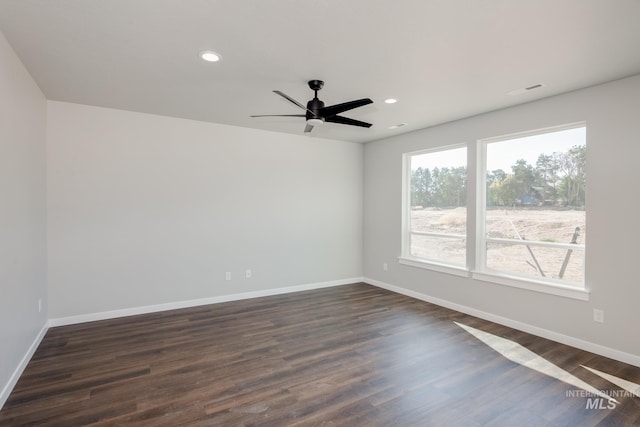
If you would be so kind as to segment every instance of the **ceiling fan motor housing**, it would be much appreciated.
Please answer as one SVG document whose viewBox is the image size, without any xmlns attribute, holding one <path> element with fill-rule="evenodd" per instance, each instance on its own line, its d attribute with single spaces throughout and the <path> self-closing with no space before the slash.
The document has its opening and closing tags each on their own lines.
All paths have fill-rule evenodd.
<svg viewBox="0 0 640 427">
<path fill-rule="evenodd" d="M 324 121 L 324 118 L 320 114 L 321 109 L 325 106 L 324 102 L 320 100 L 315 96 L 312 100 L 308 101 L 307 105 L 306 120 L 314 119 L 318 119 Z"/>
</svg>

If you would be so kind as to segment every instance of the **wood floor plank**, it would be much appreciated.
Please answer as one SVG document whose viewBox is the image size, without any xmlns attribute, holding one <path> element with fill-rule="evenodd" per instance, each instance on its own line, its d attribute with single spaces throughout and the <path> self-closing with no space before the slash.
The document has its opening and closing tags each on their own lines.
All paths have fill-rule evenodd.
<svg viewBox="0 0 640 427">
<path fill-rule="evenodd" d="M 625 426 L 640 425 L 640 397 L 620 396 L 614 408 L 596 409 L 586 396 L 571 396 L 576 387 L 508 359 L 453 322 L 512 341 L 599 390 L 620 390 L 582 365 L 640 384 L 640 369 L 506 327 L 361 283 L 344 286 L 52 328 L 48 331 L 0 413 L 0 425 L 129 426 L 374 426 Z"/>
</svg>

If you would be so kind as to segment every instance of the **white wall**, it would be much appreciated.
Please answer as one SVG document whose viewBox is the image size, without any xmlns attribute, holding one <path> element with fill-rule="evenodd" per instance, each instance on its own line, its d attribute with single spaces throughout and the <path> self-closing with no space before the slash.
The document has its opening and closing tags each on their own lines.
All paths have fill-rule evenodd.
<svg viewBox="0 0 640 427">
<path fill-rule="evenodd" d="M 19 373 L 32 344 L 36 341 L 46 322 L 46 301 L 47 297 L 45 264 L 45 150 L 46 100 L 7 42 L 4 35 L 0 33 L 0 352 L 0 408 L 4 402 Z M 42 312 L 38 311 L 38 299 L 42 299 Z"/>
<path fill-rule="evenodd" d="M 57 318 L 344 279 L 362 276 L 362 146 L 357 144 L 260 131 L 222 125 L 73 104 L 49 101 L 47 162 L 48 206 L 48 249 L 50 318 Z M 244 278 L 245 269 L 252 269 L 252 279 Z M 226 271 L 232 272 L 232 281 L 225 281 Z"/>
<path fill-rule="evenodd" d="M 640 323 L 640 285 L 638 273 L 640 234 L 638 223 L 640 200 L 638 189 L 638 165 L 640 161 L 640 76 L 630 78 L 546 99 L 371 143 L 365 146 L 364 245 L 364 273 L 366 277 L 412 292 L 460 305 L 631 355 L 640 361 L 640 343 L 637 328 Z M 486 283 L 398 264 L 397 259 L 400 253 L 402 153 L 439 146 L 466 142 L 473 143 L 479 139 L 581 121 L 587 121 L 587 219 L 588 237 L 586 257 L 586 285 L 592 292 L 587 302 Z M 605 310 L 605 324 L 596 323 L 591 319 L 594 307 Z M 383 271 L 382 263 L 389 263 L 389 271 Z"/>
</svg>

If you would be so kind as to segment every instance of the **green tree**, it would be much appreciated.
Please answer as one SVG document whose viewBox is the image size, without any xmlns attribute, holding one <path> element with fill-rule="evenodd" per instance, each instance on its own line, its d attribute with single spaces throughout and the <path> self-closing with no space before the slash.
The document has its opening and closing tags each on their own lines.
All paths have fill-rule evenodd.
<svg viewBox="0 0 640 427">
<path fill-rule="evenodd" d="M 568 206 L 584 208 L 585 204 L 586 182 L 586 146 L 582 145 L 572 147 L 569 151 L 562 153 L 554 153 L 559 173 L 562 175 L 559 190 Z"/>
<path fill-rule="evenodd" d="M 498 183 L 496 190 L 498 194 L 500 199 L 504 205 L 514 205 L 517 203 L 518 199 L 521 194 L 522 183 L 515 178 L 513 174 L 508 174 L 503 180 Z"/>
<path fill-rule="evenodd" d="M 511 166 L 512 173 L 507 175 L 500 183 L 499 190 L 501 198 L 505 204 L 513 205 L 519 203 L 527 196 L 538 198 L 539 196 L 535 185 L 538 174 L 536 170 L 523 159 L 519 159 L 515 164 Z"/>
<path fill-rule="evenodd" d="M 417 169 L 412 171 L 411 182 L 411 206 L 427 206 L 429 205 L 431 181 L 431 174 L 428 168 L 417 167 Z"/>
<path fill-rule="evenodd" d="M 488 172 L 486 177 L 487 191 L 487 206 L 515 205 L 526 196 L 530 196 L 547 203 L 556 204 L 560 202 L 573 207 L 584 208 L 585 202 L 586 174 L 586 146 L 582 145 L 572 147 L 566 152 L 555 152 L 551 154 L 540 154 L 534 167 L 522 159 L 518 160 L 511 167 L 511 174 L 500 169 Z"/>
<path fill-rule="evenodd" d="M 495 206 L 505 204 L 502 195 L 501 196 L 502 183 L 505 179 L 507 177 L 507 173 L 501 169 L 497 169 L 487 173 L 486 181 L 487 189 L 487 206 Z"/>
<path fill-rule="evenodd" d="M 463 203 L 462 197 L 465 185 L 465 178 L 462 176 L 467 172 L 460 173 L 459 168 L 453 168 L 445 167 L 439 170 L 438 179 L 437 207 L 454 207 L 461 206 Z"/>
<path fill-rule="evenodd" d="M 420 167 L 412 171 L 411 176 L 411 206 L 418 206 L 445 207 L 453 207 L 466 206 L 467 180 L 467 171 L 466 167 L 445 167 L 441 168 L 435 167 L 432 171 L 427 168 Z"/>
<path fill-rule="evenodd" d="M 554 157 L 554 155 L 540 154 L 536 163 L 536 169 L 538 173 L 538 178 L 539 180 L 538 185 L 541 189 L 541 195 L 544 202 L 552 204 L 555 204 L 558 196 L 558 191 L 557 187 L 560 179 L 558 175 L 558 165 Z"/>
</svg>

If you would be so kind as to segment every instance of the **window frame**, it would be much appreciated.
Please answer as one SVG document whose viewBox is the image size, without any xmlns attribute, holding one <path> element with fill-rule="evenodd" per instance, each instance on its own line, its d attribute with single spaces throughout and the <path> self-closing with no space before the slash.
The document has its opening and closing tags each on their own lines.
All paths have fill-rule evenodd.
<svg viewBox="0 0 640 427">
<path fill-rule="evenodd" d="M 507 239 L 491 238 L 487 236 L 486 228 L 487 198 L 486 183 L 487 167 L 487 148 L 488 144 L 506 141 L 521 138 L 580 128 L 588 129 L 585 121 L 520 132 L 494 137 L 479 139 L 476 144 L 476 220 L 475 265 L 472 269 L 472 278 L 524 289 L 544 292 L 588 301 L 589 292 L 586 286 L 585 266 L 586 244 L 553 243 L 530 241 L 518 241 L 514 239 Z M 583 283 L 563 281 L 551 278 L 538 278 L 487 268 L 487 243 L 493 242 L 519 245 L 542 246 L 557 249 L 571 249 L 577 252 L 582 252 L 583 266 Z"/>
<path fill-rule="evenodd" d="M 467 142 L 436 147 L 404 153 L 402 159 L 402 207 L 401 230 L 401 254 L 398 258 L 399 264 L 470 278 L 474 280 L 585 301 L 589 300 L 590 291 L 587 286 L 586 275 L 586 244 L 579 244 L 527 241 L 520 242 L 507 239 L 490 238 L 486 237 L 486 175 L 487 145 L 490 143 L 584 127 L 586 131 L 585 147 L 588 139 L 588 127 L 586 121 L 575 122 L 487 138 L 477 139 L 475 143 Z M 465 266 L 411 256 L 411 160 L 413 156 L 449 150 L 459 148 L 467 148 L 467 210 Z M 486 252 L 487 242 L 503 243 L 550 247 L 560 249 L 571 249 L 576 252 L 582 252 L 583 283 L 570 282 L 546 277 L 539 278 L 486 268 Z"/>
<path fill-rule="evenodd" d="M 469 253 L 468 249 L 469 233 L 469 209 L 468 205 L 470 184 L 469 165 L 469 144 L 465 142 L 405 153 L 403 153 L 402 178 L 402 194 L 401 255 L 397 258 L 400 264 L 442 272 L 455 275 L 469 277 Z M 467 181 L 465 200 L 467 200 L 467 212 L 466 223 L 467 231 L 465 235 L 430 232 L 415 232 L 411 230 L 411 177 L 412 173 L 411 166 L 411 160 L 415 156 L 452 150 L 465 148 L 466 159 Z M 464 264 L 443 262 L 440 260 L 417 257 L 411 255 L 411 239 L 412 235 L 422 235 L 434 237 L 448 238 L 465 241 L 465 260 Z"/>
</svg>

